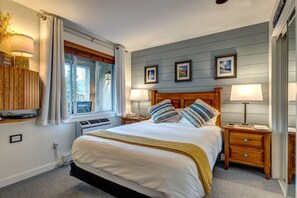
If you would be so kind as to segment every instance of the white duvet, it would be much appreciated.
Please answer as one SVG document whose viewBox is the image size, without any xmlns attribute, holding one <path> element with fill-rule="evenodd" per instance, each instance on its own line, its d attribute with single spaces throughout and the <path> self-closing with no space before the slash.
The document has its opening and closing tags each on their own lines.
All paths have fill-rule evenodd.
<svg viewBox="0 0 297 198">
<path fill-rule="evenodd" d="M 145 188 L 161 193 L 167 197 L 181 197 L 192 198 L 203 197 L 205 194 L 202 184 L 199 179 L 199 174 L 194 161 L 190 158 L 181 154 L 145 147 L 138 146 L 92 136 L 84 135 L 74 141 L 72 149 L 72 157 L 75 162 L 84 166 L 113 175 L 135 183 Z M 200 128 L 187 127 L 177 123 L 165 123 L 155 124 L 150 121 L 145 121 L 138 123 L 125 125 L 109 129 L 110 131 L 132 135 L 164 140 L 172 141 L 193 143 L 201 147 L 206 153 L 208 157 L 211 169 L 213 169 L 218 154 L 221 150 L 222 144 L 221 128 L 214 126 L 207 126 Z"/>
</svg>

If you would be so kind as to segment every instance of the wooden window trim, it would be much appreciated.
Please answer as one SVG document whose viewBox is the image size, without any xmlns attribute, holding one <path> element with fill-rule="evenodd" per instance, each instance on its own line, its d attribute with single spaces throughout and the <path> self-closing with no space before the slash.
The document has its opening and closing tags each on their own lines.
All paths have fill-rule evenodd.
<svg viewBox="0 0 297 198">
<path fill-rule="evenodd" d="M 114 56 L 109 55 L 83 46 L 77 44 L 64 40 L 64 52 L 69 54 L 76 55 L 81 57 L 86 58 L 97 61 L 104 62 L 109 64 L 113 64 L 115 63 L 115 59 Z"/>
</svg>

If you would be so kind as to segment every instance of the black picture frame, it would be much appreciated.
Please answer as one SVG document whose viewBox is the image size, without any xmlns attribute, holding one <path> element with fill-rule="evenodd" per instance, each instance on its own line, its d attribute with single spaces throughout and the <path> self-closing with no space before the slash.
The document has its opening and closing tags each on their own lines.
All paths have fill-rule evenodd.
<svg viewBox="0 0 297 198">
<path fill-rule="evenodd" d="M 235 78 L 237 78 L 237 54 L 231 54 L 227 55 L 217 56 L 215 57 L 214 78 L 216 79 Z"/>
<path fill-rule="evenodd" d="M 192 81 L 192 60 L 189 60 L 185 61 L 175 62 L 175 82 L 179 82 Z"/>
<path fill-rule="evenodd" d="M 151 66 L 145 66 L 144 71 L 144 83 L 147 84 L 154 84 L 158 83 L 158 65 L 155 65 Z"/>
</svg>

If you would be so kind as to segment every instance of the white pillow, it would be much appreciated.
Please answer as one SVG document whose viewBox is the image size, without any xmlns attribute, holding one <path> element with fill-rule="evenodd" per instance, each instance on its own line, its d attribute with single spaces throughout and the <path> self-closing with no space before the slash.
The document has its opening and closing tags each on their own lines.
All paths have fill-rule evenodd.
<svg viewBox="0 0 297 198">
<path fill-rule="evenodd" d="M 194 125 L 189 122 L 186 118 L 182 117 L 181 117 L 180 121 L 178 123 L 183 126 L 194 128 L 196 128 Z"/>
<path fill-rule="evenodd" d="M 214 117 L 207 122 L 206 122 L 204 126 L 216 126 L 217 116 Z"/>
</svg>

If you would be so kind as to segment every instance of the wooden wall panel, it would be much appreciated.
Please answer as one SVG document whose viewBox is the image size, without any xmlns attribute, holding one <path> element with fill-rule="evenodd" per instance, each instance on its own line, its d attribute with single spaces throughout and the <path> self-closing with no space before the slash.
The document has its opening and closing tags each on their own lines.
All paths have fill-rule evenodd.
<svg viewBox="0 0 297 198">
<path fill-rule="evenodd" d="M 3 95 L 4 103 L 3 110 L 10 110 L 9 107 L 9 98 L 10 100 L 9 95 L 10 88 L 9 83 L 10 85 L 9 76 L 9 67 L 5 67 L 4 70 L 4 76 L 3 80 L 4 86 L 4 91 Z"/>
<path fill-rule="evenodd" d="M 11 99 L 16 97 L 17 100 L 17 98 L 15 94 L 18 94 L 18 89 L 15 93 L 14 88 L 17 87 L 18 87 L 16 81 L 15 83 L 15 79 L 17 79 L 17 75 L 16 77 L 15 74 L 18 75 L 18 69 L 14 67 L 8 70 L 9 74 L 9 89 L 8 93 L 9 97 L 8 104 L 8 109 L 14 109 L 14 102 L 15 104 L 14 100 Z M 16 106 L 15 108 L 19 108 L 18 107 L 17 103 L 15 106 Z"/>
<path fill-rule="evenodd" d="M 18 108 L 20 109 L 24 109 L 24 72 L 22 72 L 22 69 L 19 69 L 18 78 L 18 84 L 19 82 L 18 86 L 19 90 L 18 97 Z"/>
<path fill-rule="evenodd" d="M 3 109 L 4 107 L 4 83 L 0 83 L 0 105 L 0 109 Z M 4 74 L 3 76 L 4 71 L 4 67 L 0 67 L 0 82 L 4 79 Z"/>
<path fill-rule="evenodd" d="M 14 67 L 10 67 L 0 66 L 0 111 L 19 110 L 39 109 L 39 102 L 40 98 L 39 93 L 39 73 L 26 69 Z"/>
<path fill-rule="evenodd" d="M 29 90 L 29 85 L 30 81 L 29 70 L 24 70 L 24 90 Z M 29 93 L 28 91 L 24 91 L 24 109 L 30 109 L 29 106 L 29 102 L 30 98 L 29 97 Z"/>
</svg>

